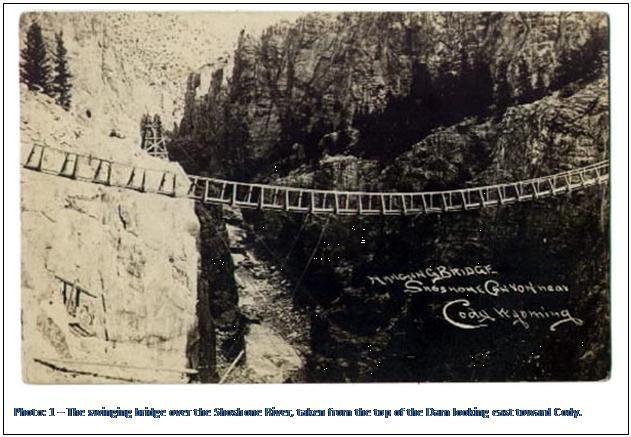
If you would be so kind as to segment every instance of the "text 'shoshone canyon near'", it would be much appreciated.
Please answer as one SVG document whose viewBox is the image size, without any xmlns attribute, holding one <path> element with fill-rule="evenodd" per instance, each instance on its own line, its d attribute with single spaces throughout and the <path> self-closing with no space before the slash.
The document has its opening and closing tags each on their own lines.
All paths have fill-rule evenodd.
<svg viewBox="0 0 631 437">
<path fill-rule="evenodd" d="M 22 283 L 22 366 L 26 383 L 248 383 L 598 380 L 608 377 L 610 368 L 609 227 L 609 40 L 607 15 L 598 13 L 474 13 L 442 12 L 316 13 L 35 12 L 22 14 L 20 27 Z"/>
</svg>

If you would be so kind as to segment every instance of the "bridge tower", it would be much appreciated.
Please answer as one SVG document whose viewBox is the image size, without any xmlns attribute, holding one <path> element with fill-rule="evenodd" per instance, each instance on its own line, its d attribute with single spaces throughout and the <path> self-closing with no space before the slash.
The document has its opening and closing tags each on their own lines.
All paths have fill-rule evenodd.
<svg viewBox="0 0 631 437">
<path fill-rule="evenodd" d="M 163 137 L 162 124 L 159 116 L 157 113 L 152 119 L 149 114 L 145 114 L 142 119 L 141 124 L 141 146 L 142 150 L 146 151 L 149 155 L 163 159 L 168 160 L 168 155 L 164 135 Z"/>
</svg>

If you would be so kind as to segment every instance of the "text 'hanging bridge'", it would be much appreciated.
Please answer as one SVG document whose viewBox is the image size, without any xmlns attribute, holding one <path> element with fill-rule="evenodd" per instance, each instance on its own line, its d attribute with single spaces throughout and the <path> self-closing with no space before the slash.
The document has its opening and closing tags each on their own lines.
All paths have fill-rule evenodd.
<svg viewBox="0 0 631 437">
<path fill-rule="evenodd" d="M 301 213 L 347 215 L 412 215 L 466 211 L 536 200 L 573 192 L 607 183 L 609 179 L 609 160 L 548 176 L 500 184 L 443 191 L 419 192 L 371 192 L 322 190 L 239 182 L 198 176 L 188 176 L 187 180 L 179 180 L 173 172 L 148 169 L 35 144 L 23 166 L 28 169 L 92 183 L 173 197 L 185 197 L 209 204 L 234 206 L 244 208 Z"/>
</svg>

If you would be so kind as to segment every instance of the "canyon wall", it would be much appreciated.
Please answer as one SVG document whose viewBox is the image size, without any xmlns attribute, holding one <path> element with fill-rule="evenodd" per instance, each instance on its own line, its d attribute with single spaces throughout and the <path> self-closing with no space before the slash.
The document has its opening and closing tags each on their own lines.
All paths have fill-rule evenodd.
<svg viewBox="0 0 631 437">
<path fill-rule="evenodd" d="M 212 259 L 230 259 L 217 230 L 223 227 L 221 214 L 196 208 L 192 201 L 87 183 L 24 169 L 22 173 L 24 379 L 30 382 L 217 381 L 217 349 L 239 351 L 223 340 L 234 337 L 236 294 L 231 262 L 219 267 Z M 40 11 L 21 14 L 20 49 L 24 49 L 26 34 L 31 24 L 37 22 L 42 30 L 49 63 L 52 67 L 56 33 L 62 35 L 70 74 L 71 104 L 66 112 L 43 94 L 21 89 L 22 165 L 27 161 L 33 146 L 52 147 L 45 164 L 60 169 L 65 151 L 83 155 L 80 166 L 107 159 L 124 164 L 129 172 L 134 166 L 150 168 L 153 173 L 169 172 L 178 179 L 178 196 L 185 197 L 187 176 L 179 165 L 155 159 L 140 150 L 140 121 L 144 114 L 159 114 L 166 131 L 176 130 L 183 112 L 187 76 L 192 70 L 206 78 L 208 72 L 231 63 L 227 51 L 233 48 L 239 30 L 243 27 L 254 31 L 280 17 L 272 14 L 125 12 L 50 12 Z"/>
<path fill-rule="evenodd" d="M 197 377 L 191 361 L 199 345 L 196 308 L 198 297 L 198 235 L 200 230 L 192 201 L 97 184 L 46 174 L 46 170 L 57 170 L 62 164 L 63 151 L 89 155 L 120 163 L 174 173 L 182 181 L 186 176 L 178 165 L 150 157 L 139 150 L 133 142 L 104 135 L 86 123 L 77 122 L 75 112 L 66 112 L 46 96 L 29 91 L 24 86 L 21 100 L 22 164 L 27 161 L 34 145 L 49 145 L 60 150 L 46 155 L 40 172 L 23 168 L 21 179 L 22 239 L 22 325 L 24 379 L 28 382 L 182 382 Z"/>
<path fill-rule="evenodd" d="M 442 190 L 527 179 L 587 165 L 609 158 L 607 16 L 599 13 L 345 13 L 308 15 L 294 23 L 269 27 L 260 38 L 243 33 L 234 54 L 234 68 L 217 70 L 208 88 L 202 88 L 195 74 L 189 77 L 186 106 L 175 153 L 184 162 L 197 160 L 200 172 L 295 186 L 341 189 L 395 191 Z M 526 380 L 599 379 L 607 376 L 609 367 L 608 190 L 605 186 L 561 197 L 495 209 L 434 216 L 301 218 L 281 213 L 247 212 L 243 215 L 274 252 L 285 253 L 287 241 L 297 241 L 288 262 L 290 276 L 301 278 L 295 301 L 311 311 L 311 352 L 307 369 L 313 381 Z M 501 282 L 558 284 L 570 294 L 549 296 L 467 297 L 474 304 L 495 308 L 571 310 L 578 320 L 566 334 L 554 333 L 546 323 L 498 323 L 491 328 L 463 332 L 447 323 L 442 312 L 450 296 L 407 293 L 403 282 L 383 286 L 368 279 L 438 266 L 491 265 Z M 471 286 L 471 280 L 458 280 L 456 286 Z"/>
<path fill-rule="evenodd" d="M 243 31 L 235 51 L 232 71 L 220 69 L 215 72 L 209 86 L 203 87 L 194 75 L 189 78 L 182 135 L 198 133 L 201 148 L 235 171 L 253 165 L 271 175 L 274 163 L 283 168 L 283 162 L 301 153 L 312 160 L 325 154 L 349 154 L 394 158 L 438 127 L 452 125 L 467 117 L 493 112 L 500 113 L 508 106 L 537 100 L 581 77 L 593 76 L 600 61 L 599 54 L 606 44 L 606 15 L 594 13 L 431 13 L 385 13 L 309 14 L 292 24 L 280 24 L 268 28 L 259 39 Z"/>
</svg>

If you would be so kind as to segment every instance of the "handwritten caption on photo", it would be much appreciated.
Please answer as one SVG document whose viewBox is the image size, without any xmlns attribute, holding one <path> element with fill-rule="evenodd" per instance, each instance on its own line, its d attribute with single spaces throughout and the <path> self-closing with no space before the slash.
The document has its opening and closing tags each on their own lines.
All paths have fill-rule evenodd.
<svg viewBox="0 0 631 437">
<path fill-rule="evenodd" d="M 565 284 L 536 283 L 532 281 L 516 282 L 502 280 L 499 273 L 491 265 L 476 265 L 456 267 L 441 265 L 425 267 L 414 271 L 373 276 L 369 275 L 365 277 L 371 286 L 388 288 L 396 284 L 403 284 L 405 294 L 412 295 L 457 296 L 457 298 L 444 302 L 440 316 L 450 324 L 460 329 L 469 330 L 489 327 L 491 324 L 504 322 L 530 330 L 533 323 L 545 323 L 550 331 L 556 331 L 559 326 L 582 326 L 584 321 L 572 313 L 569 308 L 552 308 L 539 304 L 527 308 L 515 307 L 510 304 L 510 296 L 568 296 L 571 288 Z M 499 300 L 509 298 L 509 307 L 498 305 L 485 306 L 476 300 L 479 296 Z M 469 280 L 468 284 L 455 284 L 451 281 Z"/>
</svg>

